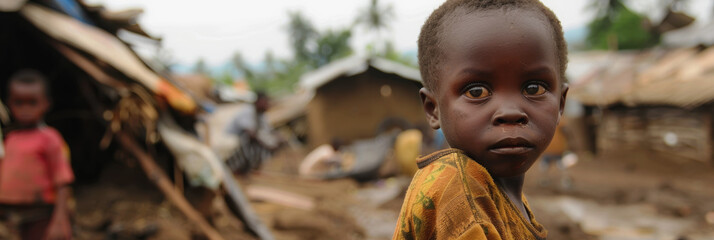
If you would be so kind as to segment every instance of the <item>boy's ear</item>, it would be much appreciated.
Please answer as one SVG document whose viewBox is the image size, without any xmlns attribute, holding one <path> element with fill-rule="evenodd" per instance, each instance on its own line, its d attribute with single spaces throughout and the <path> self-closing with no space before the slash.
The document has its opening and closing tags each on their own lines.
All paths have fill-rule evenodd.
<svg viewBox="0 0 714 240">
<path fill-rule="evenodd" d="M 559 109 L 559 113 L 561 117 L 563 114 L 566 99 L 569 88 L 569 87 L 568 83 L 563 83 L 562 88 L 562 94 L 560 100 Z"/>
<path fill-rule="evenodd" d="M 429 125 L 433 129 L 440 129 L 439 115 L 439 111 L 438 106 L 433 93 L 429 90 L 425 88 L 421 88 L 419 92 L 423 107 L 426 114 L 426 119 Z"/>
</svg>

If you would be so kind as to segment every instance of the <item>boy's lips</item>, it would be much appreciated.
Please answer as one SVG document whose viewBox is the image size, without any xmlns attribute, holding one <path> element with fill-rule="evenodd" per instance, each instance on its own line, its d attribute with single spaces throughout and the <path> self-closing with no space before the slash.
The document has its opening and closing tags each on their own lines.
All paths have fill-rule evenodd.
<svg viewBox="0 0 714 240">
<path fill-rule="evenodd" d="M 501 155 L 519 155 L 527 153 L 534 149 L 534 144 L 530 143 L 530 142 L 523 138 L 517 137 L 519 138 L 505 138 L 500 140 L 496 143 L 490 146 L 488 151 Z"/>
</svg>

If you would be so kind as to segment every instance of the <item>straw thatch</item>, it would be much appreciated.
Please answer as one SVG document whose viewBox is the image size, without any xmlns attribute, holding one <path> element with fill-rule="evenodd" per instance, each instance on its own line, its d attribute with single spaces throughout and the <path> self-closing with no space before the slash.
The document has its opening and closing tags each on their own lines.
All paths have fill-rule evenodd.
<svg viewBox="0 0 714 240">
<path fill-rule="evenodd" d="M 615 52 L 607 54 L 607 61 L 603 63 L 593 71 L 577 81 L 571 88 L 570 96 L 587 105 L 605 106 L 620 103 L 628 106 L 649 105 L 667 105 L 688 108 L 693 108 L 714 100 L 714 48 L 689 48 L 669 50 L 652 50 L 641 52 Z"/>
</svg>

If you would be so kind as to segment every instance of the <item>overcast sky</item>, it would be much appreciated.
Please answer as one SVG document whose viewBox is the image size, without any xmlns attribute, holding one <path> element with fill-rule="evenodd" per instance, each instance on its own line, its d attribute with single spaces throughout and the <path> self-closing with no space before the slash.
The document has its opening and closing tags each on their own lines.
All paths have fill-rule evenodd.
<svg viewBox="0 0 714 240">
<path fill-rule="evenodd" d="M 286 28 L 289 11 L 299 11 L 309 18 L 317 28 L 321 30 L 346 26 L 352 23 L 360 11 L 368 6 L 369 0 L 250 0 L 104 0 L 86 0 L 90 3 L 99 3 L 114 11 L 132 7 L 143 8 L 145 12 L 138 22 L 152 35 L 163 37 L 163 46 L 170 51 L 175 60 L 183 64 L 192 64 L 200 58 L 205 59 L 209 65 L 220 65 L 229 59 L 238 50 L 249 62 L 259 62 L 267 51 L 272 51 L 277 57 L 287 57 L 291 55 Z M 392 4 L 395 16 L 388 32 L 382 36 L 393 41 L 399 51 L 412 51 L 416 49 L 416 40 L 421 26 L 430 13 L 441 4 L 444 0 L 381 0 L 380 5 Z M 561 21 L 565 30 L 577 29 L 586 25 L 593 15 L 586 7 L 589 0 L 543 0 L 544 4 L 552 9 Z M 688 10 L 708 22 L 711 14 L 713 0 L 690 0 Z M 372 39 L 359 27 L 353 34 L 352 46 L 359 52 Z M 653 10 L 658 0 L 629 0 L 631 7 L 642 12 L 648 12 L 656 16 Z"/>
</svg>

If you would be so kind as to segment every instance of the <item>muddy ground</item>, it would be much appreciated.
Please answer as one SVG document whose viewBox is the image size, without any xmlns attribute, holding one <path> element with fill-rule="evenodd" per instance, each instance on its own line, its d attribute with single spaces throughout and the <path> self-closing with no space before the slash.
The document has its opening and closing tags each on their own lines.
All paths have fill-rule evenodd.
<svg viewBox="0 0 714 240">
<path fill-rule="evenodd" d="M 714 215 L 714 173 L 714 167 L 708 163 L 657 158 L 644 153 L 632 154 L 610 154 L 595 158 L 582 157 L 576 165 L 566 171 L 572 182 L 572 188 L 563 188 L 560 184 L 560 173 L 555 167 L 544 173 L 537 164 L 529 171 L 525 191 L 538 219 L 549 231 L 549 239 L 693 239 L 714 239 L 714 219 L 706 220 L 706 214 Z M 297 165 L 306 151 L 299 149 L 289 149 L 281 152 L 259 172 L 237 178 L 246 193 L 258 188 L 275 190 L 313 203 L 313 205 L 287 203 L 251 196 L 253 208 L 277 239 L 295 240 L 304 239 L 391 239 L 409 177 L 399 176 L 361 183 L 348 179 L 325 181 L 302 179 L 296 176 Z M 134 162 L 124 159 L 110 163 L 96 184 L 77 184 L 74 189 L 75 199 L 74 231 L 77 239 L 202 239 L 197 228 L 163 197 Z M 254 239 L 244 229 L 241 221 L 230 215 L 224 203 L 217 198 L 207 216 L 219 232 L 227 239 Z M 187 199 L 196 200 L 196 189 L 186 188 Z M 0 238 L 7 239 L 6 229 L 0 228 Z"/>
<path fill-rule="evenodd" d="M 714 239 L 714 219 L 706 220 L 706 214 L 714 211 L 714 173 L 714 167 L 708 163 L 655 158 L 644 153 L 634 154 L 610 154 L 595 158 L 582 157 L 576 165 L 566 171 L 572 182 L 572 188 L 561 188 L 560 173 L 555 167 L 546 173 L 535 165 L 528 174 L 525 191 L 538 219 L 549 231 L 549 239 Z M 254 188 L 271 189 L 289 193 L 314 203 L 311 207 L 299 206 L 251 197 L 253 208 L 277 239 L 390 239 L 393 231 L 409 177 L 400 176 L 362 183 L 347 179 L 324 181 L 301 179 L 294 173 L 305 150 L 289 149 L 281 152 L 259 172 L 238 178 L 244 190 Z M 79 184 L 74 188 L 75 200 L 74 228 L 76 239 L 201 239 L 198 229 L 162 196 L 134 162 L 125 159 L 112 162 L 106 168 L 98 182 L 91 184 Z M 229 239 L 253 239 L 244 229 L 241 221 L 230 215 L 223 201 L 215 200 L 212 209 L 207 216 L 222 235 Z M 187 188 L 188 200 L 194 200 L 195 189 Z"/>
<path fill-rule="evenodd" d="M 596 157 L 581 156 L 578 163 L 564 172 L 571 184 L 565 186 L 561 184 L 561 173 L 554 165 L 547 172 L 535 164 L 528 174 L 525 192 L 539 221 L 549 230 L 549 239 L 714 239 L 714 222 L 707 222 L 706 214 L 714 211 L 714 189 L 711 184 L 714 180 L 714 168 L 713 164 L 685 160 L 663 159 L 643 152 L 611 153 Z M 333 188 L 334 194 L 317 195 L 321 205 L 334 207 L 335 211 L 353 218 L 357 228 L 348 228 L 346 232 L 362 229 L 363 236 L 355 235 L 360 239 L 390 239 L 409 178 L 405 177 L 395 177 L 369 183 L 344 185 L 348 180 L 333 182 L 311 182 L 325 189 Z M 279 172 L 289 175 L 299 156 L 282 153 L 264 168 L 266 172 Z M 290 184 L 304 182 L 296 178 L 289 178 L 285 183 L 273 182 L 272 186 L 280 186 L 286 190 L 311 195 L 296 188 L 290 188 Z M 275 179 L 265 174 L 254 176 L 256 184 L 264 179 Z M 270 218 L 272 213 L 259 211 L 264 218 Z M 324 227 L 332 232 L 332 227 Z M 340 235 L 340 239 L 349 239 Z"/>
<path fill-rule="evenodd" d="M 538 217 L 549 229 L 552 239 L 714 239 L 714 221 L 706 219 L 706 214 L 714 211 L 714 186 L 714 168 L 712 164 L 687 160 L 668 159 L 642 152 L 604 154 L 596 158 L 583 157 L 578 164 L 566 171 L 573 180 L 572 189 L 564 190 L 556 184 L 544 186 L 538 181 L 544 178 L 544 173 L 535 167 L 529 173 L 526 191 Z M 549 178 L 558 180 L 556 169 L 551 169 Z"/>
</svg>

